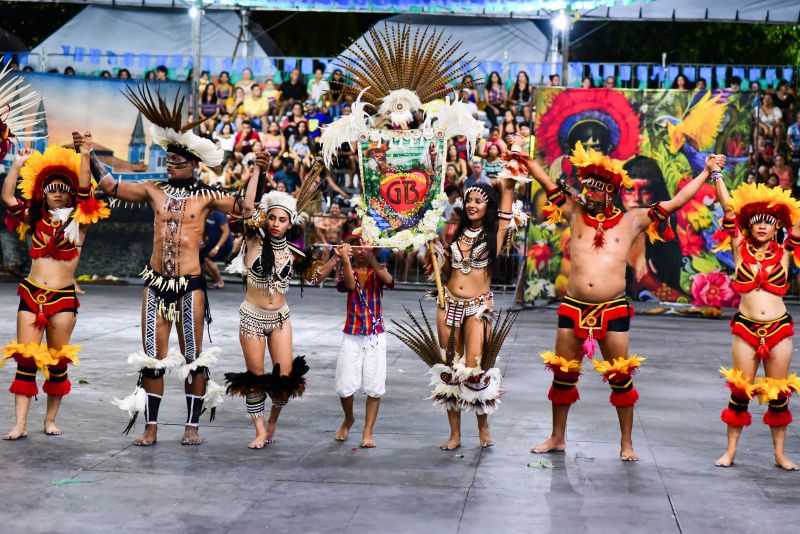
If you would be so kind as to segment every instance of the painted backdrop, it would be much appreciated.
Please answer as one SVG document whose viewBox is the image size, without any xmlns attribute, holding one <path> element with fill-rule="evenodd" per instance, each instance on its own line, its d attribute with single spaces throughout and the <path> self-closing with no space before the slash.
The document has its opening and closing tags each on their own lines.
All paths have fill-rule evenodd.
<svg viewBox="0 0 800 534">
<path fill-rule="evenodd" d="M 706 154 L 721 153 L 728 156 L 727 177 L 728 187 L 736 187 L 746 176 L 748 142 L 751 130 L 752 97 L 748 94 L 713 91 L 575 89 L 544 88 L 536 91 L 535 153 L 542 158 L 550 177 L 581 189 L 567 156 L 578 141 L 622 162 L 633 181 L 633 188 L 621 192 L 616 201 L 622 210 L 646 206 L 669 198 L 703 169 Z M 711 236 L 718 227 L 723 213 L 712 184 L 705 184 L 697 196 L 670 218 L 677 240 L 650 245 L 643 233 L 637 240 L 628 259 L 627 278 L 628 293 L 635 299 L 651 298 L 718 306 L 733 306 L 738 298 L 731 286 L 732 259 L 730 252 L 713 254 Z M 569 273 L 569 228 L 544 224 L 541 209 L 545 202 L 543 190 L 533 190 L 533 212 L 537 222 L 529 227 L 526 274 L 529 279 L 525 299 L 562 297 L 565 292 Z"/>
</svg>

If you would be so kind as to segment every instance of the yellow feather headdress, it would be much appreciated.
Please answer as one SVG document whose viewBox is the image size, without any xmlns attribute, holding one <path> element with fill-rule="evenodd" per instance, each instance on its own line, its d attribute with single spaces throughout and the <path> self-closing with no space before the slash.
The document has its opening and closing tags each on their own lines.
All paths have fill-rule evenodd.
<svg viewBox="0 0 800 534">
<path fill-rule="evenodd" d="M 731 193 L 730 205 L 734 212 L 739 228 L 749 228 L 751 216 L 762 214 L 768 214 L 777 218 L 785 228 L 792 228 L 800 219 L 800 202 L 793 198 L 790 191 L 779 187 L 770 188 L 764 184 L 750 184 L 744 183 Z"/>
<path fill-rule="evenodd" d="M 29 200 L 34 199 L 40 203 L 44 198 L 43 188 L 47 179 L 55 175 L 62 175 L 68 182 L 74 192 L 79 184 L 80 166 L 80 155 L 74 150 L 55 145 L 49 145 L 44 152 L 34 151 L 26 161 L 20 172 L 20 180 L 18 187 L 24 199 Z"/>
<path fill-rule="evenodd" d="M 606 192 L 612 192 L 624 188 L 631 187 L 632 183 L 627 172 L 623 167 L 622 162 L 616 161 L 590 147 L 587 152 L 581 141 L 578 141 L 569 160 L 576 168 L 582 182 L 583 181 L 592 180 L 600 182 L 606 185 Z"/>
</svg>

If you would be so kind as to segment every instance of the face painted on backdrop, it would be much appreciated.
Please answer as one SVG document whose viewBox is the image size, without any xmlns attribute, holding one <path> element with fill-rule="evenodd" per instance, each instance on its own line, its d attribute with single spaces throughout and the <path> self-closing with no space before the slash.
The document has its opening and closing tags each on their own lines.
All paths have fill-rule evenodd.
<svg viewBox="0 0 800 534">
<path fill-rule="evenodd" d="M 67 182 L 60 179 L 55 179 L 46 185 L 43 189 L 45 196 L 47 207 L 50 210 L 67 207 L 71 204 L 71 189 Z"/>
<path fill-rule="evenodd" d="M 649 180 L 645 179 L 636 178 L 632 180 L 632 187 L 628 189 L 622 189 L 620 193 L 622 205 L 627 210 L 647 207 L 651 205 L 655 202 L 655 196 L 651 190 Z"/>
<path fill-rule="evenodd" d="M 175 153 L 167 152 L 167 162 L 166 160 L 168 179 L 187 179 L 192 177 L 195 163 Z"/>
<path fill-rule="evenodd" d="M 270 237 L 275 239 L 279 239 L 285 236 L 291 225 L 290 215 L 285 210 L 278 208 L 273 208 L 268 212 L 267 219 L 267 231 Z"/>
<path fill-rule="evenodd" d="M 767 214 L 758 214 L 750 218 L 750 228 L 749 233 L 751 238 L 758 243 L 765 243 L 774 239 L 778 227 L 777 220 L 774 216 Z"/>
<path fill-rule="evenodd" d="M 480 224 L 485 218 L 488 205 L 488 200 L 483 192 L 476 190 L 472 190 L 467 192 L 464 208 L 469 221 L 475 225 Z"/>
</svg>

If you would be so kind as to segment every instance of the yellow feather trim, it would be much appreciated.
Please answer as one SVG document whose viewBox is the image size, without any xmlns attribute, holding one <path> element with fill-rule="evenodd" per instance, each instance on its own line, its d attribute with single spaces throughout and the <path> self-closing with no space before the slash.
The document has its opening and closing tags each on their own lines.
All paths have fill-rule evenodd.
<svg viewBox="0 0 800 534">
<path fill-rule="evenodd" d="M 98 200 L 92 199 L 88 202 L 80 202 L 72 214 L 72 218 L 79 223 L 84 225 L 97 223 L 99 219 L 104 219 L 110 217 L 110 210 L 105 202 Z"/>
<path fill-rule="evenodd" d="M 25 241 L 26 239 L 26 235 L 30 227 L 27 223 L 23 222 L 20 222 L 17 227 L 16 230 L 17 233 L 20 241 Z"/>
<path fill-rule="evenodd" d="M 790 189 L 784 189 L 780 187 L 771 188 L 763 184 L 752 184 L 744 183 L 731 193 L 730 202 L 730 206 L 737 217 L 745 206 L 752 203 L 767 203 L 770 209 L 783 205 L 788 209 L 790 220 L 789 229 L 800 220 L 800 202 L 792 197 Z M 787 224 L 789 221 L 782 221 Z"/>
<path fill-rule="evenodd" d="M 746 393 L 749 399 L 752 399 L 754 394 L 758 392 L 759 387 L 753 384 L 753 379 L 743 377 L 743 370 L 734 368 L 728 369 L 721 367 L 719 371 L 730 385 L 739 390 Z"/>
<path fill-rule="evenodd" d="M 18 186 L 23 198 L 30 200 L 34 198 L 34 193 L 41 188 L 45 179 L 54 174 L 61 174 L 66 176 L 73 188 L 77 187 L 79 178 L 81 157 L 75 150 L 62 147 L 58 145 L 49 145 L 43 153 L 35 150 L 26 161 L 20 172 L 20 181 Z"/>
<path fill-rule="evenodd" d="M 570 157 L 570 161 L 576 168 L 583 168 L 591 166 L 601 167 L 608 173 L 617 176 L 620 180 L 622 188 L 628 188 L 632 186 L 631 180 L 622 163 L 612 159 L 605 155 L 591 148 L 587 152 L 581 141 L 578 141 Z"/>
<path fill-rule="evenodd" d="M 565 221 L 563 210 L 558 206 L 552 204 L 548 204 L 542 207 L 542 212 L 547 219 L 548 223 L 554 225 Z"/>
<path fill-rule="evenodd" d="M 631 376 L 646 358 L 633 354 L 628 359 L 621 357 L 613 359 L 612 363 L 605 360 L 591 359 L 596 372 L 603 375 L 606 380 L 612 379 L 618 375 L 625 376 Z"/>
<path fill-rule="evenodd" d="M 553 367 L 557 367 L 560 371 L 565 373 L 574 372 L 581 372 L 581 360 L 567 360 L 566 358 L 559 356 L 554 353 L 549 351 L 544 351 L 540 355 L 546 365 Z"/>
<path fill-rule="evenodd" d="M 77 356 L 77 353 L 82 349 L 82 345 L 64 345 L 59 349 L 49 349 L 51 356 L 56 362 L 60 362 L 65 359 L 75 366 L 80 365 L 80 361 Z"/>
<path fill-rule="evenodd" d="M 44 372 L 45 378 L 49 378 L 49 373 L 48 366 L 57 364 L 59 362 L 53 359 L 53 357 L 45 343 L 38 344 L 36 343 L 18 343 L 15 341 L 1 348 L 3 356 L 0 362 L 0 366 L 4 365 L 6 360 L 17 354 L 23 357 L 32 359 L 37 367 Z"/>
<path fill-rule="evenodd" d="M 780 395 L 789 396 L 795 391 L 800 390 L 800 378 L 796 373 L 792 373 L 787 379 L 776 379 L 768 377 L 756 377 L 756 382 L 757 392 L 760 404 L 768 403 L 769 401 L 778 399 Z"/>
<path fill-rule="evenodd" d="M 646 234 L 649 240 L 650 244 L 653 244 L 658 241 L 665 242 L 664 238 L 660 235 L 658 230 L 659 226 L 659 222 L 653 220 L 646 229 Z"/>
</svg>

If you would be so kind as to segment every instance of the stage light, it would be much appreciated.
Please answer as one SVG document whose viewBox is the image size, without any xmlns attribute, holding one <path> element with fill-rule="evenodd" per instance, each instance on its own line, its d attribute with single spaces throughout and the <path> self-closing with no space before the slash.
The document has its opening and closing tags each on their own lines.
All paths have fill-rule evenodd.
<svg viewBox="0 0 800 534">
<path fill-rule="evenodd" d="M 194 19 L 195 18 L 199 15 L 199 10 L 195 7 L 194 6 L 189 9 L 189 14 L 190 18 Z"/>
<path fill-rule="evenodd" d="M 567 27 L 568 21 L 566 16 L 564 12 L 559 12 L 557 16 L 551 21 L 553 25 L 557 30 L 562 31 Z"/>
</svg>

